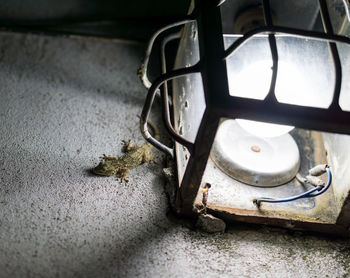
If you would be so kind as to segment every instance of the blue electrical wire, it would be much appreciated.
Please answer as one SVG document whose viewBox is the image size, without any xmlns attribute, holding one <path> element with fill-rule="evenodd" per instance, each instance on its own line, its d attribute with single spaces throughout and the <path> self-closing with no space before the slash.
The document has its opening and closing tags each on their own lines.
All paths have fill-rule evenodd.
<svg viewBox="0 0 350 278">
<path fill-rule="evenodd" d="M 330 170 L 327 166 L 326 171 L 328 175 L 328 179 L 327 183 L 324 187 L 322 186 L 318 186 L 303 193 L 298 195 L 286 198 L 281 198 L 279 199 L 267 197 L 261 197 L 252 201 L 259 207 L 261 203 L 262 202 L 277 203 L 288 202 L 303 198 L 309 198 L 318 196 L 324 193 L 330 186 L 332 182 L 332 175 Z M 312 195 L 312 193 L 316 191 L 320 191 L 318 192 Z"/>
</svg>

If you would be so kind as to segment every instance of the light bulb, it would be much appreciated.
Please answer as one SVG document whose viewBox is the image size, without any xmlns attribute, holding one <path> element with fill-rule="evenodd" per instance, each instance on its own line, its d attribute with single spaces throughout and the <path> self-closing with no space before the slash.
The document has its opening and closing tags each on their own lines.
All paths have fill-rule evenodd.
<svg viewBox="0 0 350 278">
<path fill-rule="evenodd" d="M 236 119 L 237 123 L 250 134 L 260 137 L 277 137 L 285 134 L 292 130 L 294 128 L 293 126 L 274 124 L 264 122 L 252 121 L 253 120 Z"/>
<path fill-rule="evenodd" d="M 262 100 L 267 96 L 270 85 L 272 73 L 272 64 L 271 60 L 264 60 L 248 65 L 241 71 L 232 76 L 233 80 L 230 77 L 230 91 L 235 96 Z M 292 98 L 294 92 L 302 89 L 305 90 L 305 83 L 302 82 L 302 76 L 293 65 L 282 61 L 279 64 L 276 87 L 276 95 L 280 92 L 287 92 L 289 97 Z M 264 137 L 275 137 L 280 136 L 290 131 L 295 127 L 291 126 L 253 121 L 249 120 L 237 119 L 238 124 L 248 132 L 255 136 Z M 291 89 L 290 79 L 292 75 L 294 81 L 296 79 L 299 81 L 294 83 Z"/>
</svg>

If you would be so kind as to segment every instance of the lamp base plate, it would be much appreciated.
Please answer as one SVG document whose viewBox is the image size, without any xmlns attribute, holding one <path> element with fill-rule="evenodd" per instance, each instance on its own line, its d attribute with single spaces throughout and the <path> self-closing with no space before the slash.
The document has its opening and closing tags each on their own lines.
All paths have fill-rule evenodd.
<svg viewBox="0 0 350 278">
<path fill-rule="evenodd" d="M 251 185 L 261 187 L 271 187 L 281 185 L 293 179 L 299 170 L 300 164 L 300 157 L 297 145 L 293 138 L 288 134 L 271 138 L 256 137 L 247 132 L 234 120 L 229 119 L 222 122 L 217 132 L 211 153 L 211 157 L 217 167 L 229 176 L 241 182 Z"/>
</svg>

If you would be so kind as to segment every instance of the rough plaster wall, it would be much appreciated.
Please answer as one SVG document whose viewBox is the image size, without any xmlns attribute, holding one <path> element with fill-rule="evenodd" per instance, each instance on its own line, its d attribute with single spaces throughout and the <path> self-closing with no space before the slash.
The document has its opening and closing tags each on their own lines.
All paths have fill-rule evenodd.
<svg viewBox="0 0 350 278">
<path fill-rule="evenodd" d="M 17 34 L 1 34 L 0 47 L 0 267 L 0 277 L 219 277 L 311 277 L 350 277 L 350 241 L 302 235 L 290 235 L 284 232 L 237 224 L 222 235 L 208 235 L 194 231 L 166 217 L 167 205 L 161 172 L 161 156 L 156 151 L 158 164 L 144 165 L 133 170 L 128 184 L 121 183 L 114 177 L 106 178 L 92 176 L 87 170 L 98 163 L 98 157 L 103 154 L 120 155 L 121 140 L 131 138 L 142 144 L 136 116 L 140 112 L 146 93 L 135 74 L 144 48 L 140 45 L 43 37 Z"/>
</svg>

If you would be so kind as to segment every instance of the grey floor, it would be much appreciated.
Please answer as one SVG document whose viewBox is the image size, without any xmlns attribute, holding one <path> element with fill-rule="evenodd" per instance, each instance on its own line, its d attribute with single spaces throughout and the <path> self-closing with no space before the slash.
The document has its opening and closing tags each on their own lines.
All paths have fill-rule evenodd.
<svg viewBox="0 0 350 278">
<path fill-rule="evenodd" d="M 138 118 L 146 93 L 135 74 L 140 63 L 144 46 L 133 43 L 112 42 L 2 33 L 0 43 L 0 229 L 0 277 L 227 277 L 350 277 L 350 242 L 338 239 L 328 239 L 318 236 L 294 234 L 267 228 L 237 224 L 230 227 L 224 235 L 209 235 L 192 230 L 185 225 L 166 216 L 167 201 L 163 188 L 164 181 L 161 172 L 163 157 L 157 152 L 157 164 L 143 165 L 131 172 L 129 184 L 122 183 L 113 177 L 107 178 L 92 176 L 87 170 L 97 164 L 102 154 L 117 155 L 121 154 L 121 139 L 132 139 L 140 143 L 144 142 L 138 129 Z"/>
</svg>

